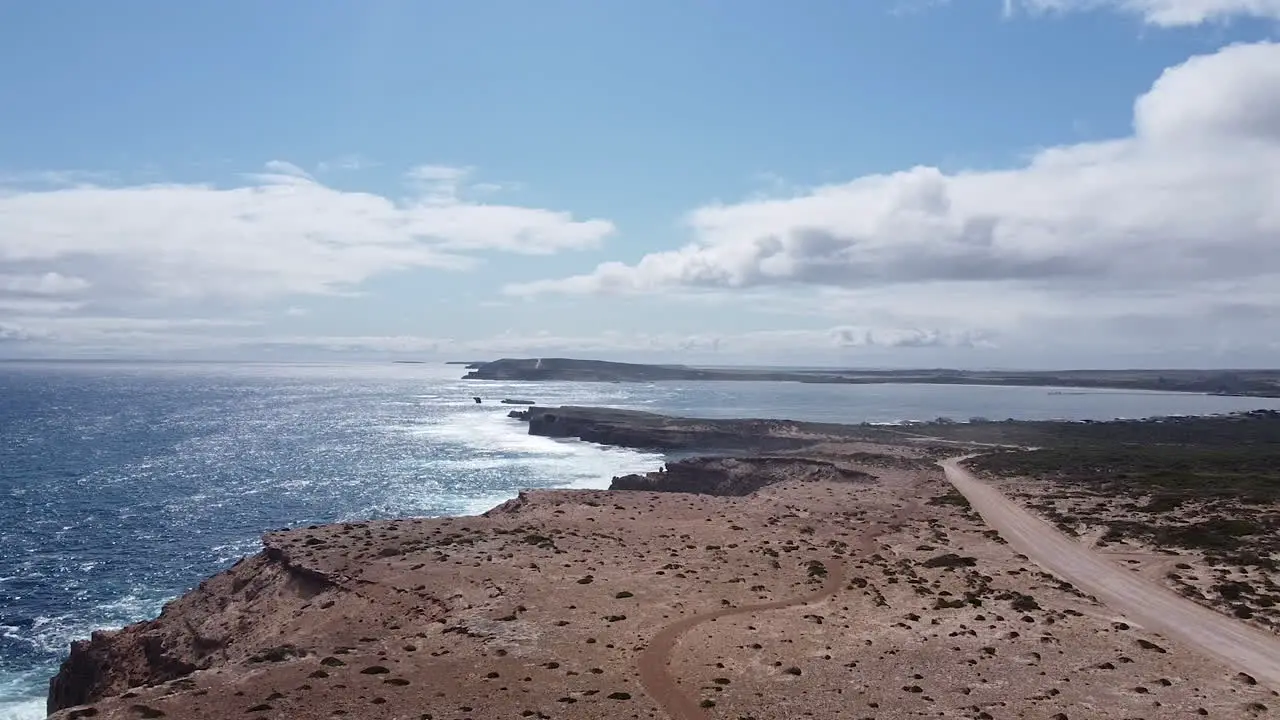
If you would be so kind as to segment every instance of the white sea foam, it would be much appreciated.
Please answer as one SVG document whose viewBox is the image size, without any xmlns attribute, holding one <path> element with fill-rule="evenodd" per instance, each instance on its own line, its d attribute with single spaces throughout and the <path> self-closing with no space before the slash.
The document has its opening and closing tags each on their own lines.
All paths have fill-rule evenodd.
<svg viewBox="0 0 1280 720">
<path fill-rule="evenodd" d="M 8 625 L 0 626 L 0 634 L 6 638 L 30 646 L 39 651 L 49 653 L 64 653 L 73 640 L 88 637 L 92 631 L 100 629 L 116 629 L 137 618 L 156 616 L 164 601 L 160 598 L 130 594 L 96 606 L 91 615 L 67 614 L 35 617 L 30 627 L 24 628 Z"/>
<path fill-rule="evenodd" d="M 447 421 L 422 427 L 419 433 L 440 441 L 466 446 L 475 456 L 445 461 L 455 467 L 480 468 L 507 467 L 513 465 L 535 467 L 548 473 L 547 484 L 560 485 L 570 484 L 592 487 L 590 483 L 583 485 L 584 479 L 621 471 L 628 472 L 656 468 L 661 462 L 661 455 L 620 448 L 601 446 L 574 440 L 562 440 L 527 434 L 527 425 L 494 413 L 468 413 L 450 416 Z M 606 486 L 612 474 L 602 478 Z"/>
<path fill-rule="evenodd" d="M 100 629 L 115 629 L 133 619 L 157 615 L 163 601 L 159 598 L 130 594 L 97 606 L 89 616 L 71 614 L 35 617 L 30 627 L 22 628 L 11 625 L 0 625 L 0 635 L 8 640 L 27 645 L 41 653 L 65 653 L 73 640 L 88 637 L 92 631 Z M 45 717 L 47 672 L 35 670 L 29 672 L 0 675 L 0 720 L 32 720 Z"/>
<path fill-rule="evenodd" d="M 560 440 L 528 434 L 526 425 L 494 410 L 448 413 L 427 424 L 399 428 L 439 447 L 448 454 L 431 463 L 436 473 L 492 479 L 496 484 L 508 486 L 506 491 L 496 492 L 490 483 L 478 483 L 474 494 L 452 483 L 425 481 L 407 489 L 407 502 L 424 501 L 451 514 L 469 515 L 481 513 L 511 498 L 520 489 L 529 487 L 606 488 L 615 475 L 655 470 L 661 466 L 664 458 L 658 454 L 601 446 L 574 440 Z M 528 482 L 511 482 L 513 476 Z"/>
<path fill-rule="evenodd" d="M 95 491 L 123 484 L 145 485 L 163 477 L 181 481 L 193 476 L 218 477 L 218 484 L 167 482 L 173 494 L 158 500 L 155 508 L 178 518 L 193 513 L 225 513 L 240 503 L 258 504 L 266 494 L 333 496 L 335 515 L 344 520 L 429 515 L 472 515 L 482 513 L 515 496 L 524 487 L 604 488 L 615 475 L 657 469 L 664 461 L 660 455 L 529 435 L 525 424 L 506 417 L 508 409 L 487 401 L 490 395 L 533 397 L 525 388 L 489 388 L 484 405 L 475 405 L 469 392 L 411 395 L 387 404 L 397 409 L 372 423 L 373 434 L 350 435 L 340 422 L 355 423 L 368 430 L 363 418 L 345 419 L 323 427 L 335 435 L 300 438 L 306 455 L 276 457 L 277 445 L 256 443 L 266 426 L 247 421 L 233 425 L 227 432 L 193 438 L 162 460 L 143 459 L 109 473 L 91 473 L 81 480 Z M 94 631 L 156 615 L 166 597 L 150 597 L 141 590 L 82 612 L 31 617 L 26 626 L 0 625 L 0 635 L 17 647 L 28 646 L 32 657 L 63 656 L 70 642 Z M 44 716 L 44 688 L 52 668 L 47 665 L 0 676 L 0 720 L 25 720 Z M 257 532 L 240 539 L 211 544 L 209 556 L 222 566 L 260 548 Z M 105 510 L 112 520 L 151 512 L 148 508 L 128 505 Z M 218 474 L 226 456 L 244 461 L 244 472 Z M 6 575 L 28 579 L 39 576 L 38 568 L 14 567 Z M 592 404 L 585 393 L 553 398 L 571 404 Z M 87 560 L 72 566 L 85 573 L 94 561 Z M 286 473 L 275 472 L 281 463 L 298 463 Z M 291 421 L 278 426 L 287 434 L 295 426 Z M 68 523 L 55 533 L 76 530 Z M 550 391 L 536 396 L 551 400 Z"/>
<path fill-rule="evenodd" d="M 43 720 L 46 716 L 46 698 L 42 696 L 11 696 L 4 684 L 0 682 L 0 697 L 6 698 L 15 697 L 11 700 L 7 699 L 0 700 L 0 720 Z"/>
<path fill-rule="evenodd" d="M 253 538 L 237 542 L 218 545 L 211 548 L 216 555 L 216 564 L 221 565 L 226 565 L 262 549 L 261 539 Z"/>
</svg>

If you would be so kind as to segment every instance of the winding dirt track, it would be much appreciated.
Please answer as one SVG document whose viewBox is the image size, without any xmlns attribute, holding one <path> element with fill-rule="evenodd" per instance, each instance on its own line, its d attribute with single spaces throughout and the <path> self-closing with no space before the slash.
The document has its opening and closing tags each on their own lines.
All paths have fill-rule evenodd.
<svg viewBox="0 0 1280 720">
<path fill-rule="evenodd" d="M 1154 582 L 1114 564 L 1064 535 L 1055 528 L 1007 498 L 993 487 L 980 481 L 959 464 L 965 457 L 957 457 L 940 462 L 950 483 L 968 499 L 975 510 L 1015 548 L 1049 571 L 1070 582 L 1150 630 L 1158 632 L 1253 676 L 1260 683 L 1280 691 L 1280 638 L 1255 629 L 1182 597 Z"/>
<path fill-rule="evenodd" d="M 708 716 L 692 697 L 684 693 L 671 673 L 669 667 L 671 653 L 683 634 L 697 625 L 724 617 L 781 609 L 821 601 L 837 593 L 845 581 L 845 568 L 843 559 L 826 563 L 828 572 L 820 588 L 803 596 L 767 603 L 720 609 L 687 617 L 663 628 L 648 645 L 637 661 L 641 683 L 649 694 L 666 712 L 672 720 L 700 720 Z"/>
</svg>

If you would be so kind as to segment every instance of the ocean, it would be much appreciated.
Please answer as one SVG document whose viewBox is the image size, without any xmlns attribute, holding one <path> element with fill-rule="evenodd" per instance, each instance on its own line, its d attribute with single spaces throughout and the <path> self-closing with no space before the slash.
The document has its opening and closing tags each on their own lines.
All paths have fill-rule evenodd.
<svg viewBox="0 0 1280 720">
<path fill-rule="evenodd" d="M 657 454 L 532 437 L 498 400 L 523 397 L 545 405 L 601 405 L 707 417 L 765 417 L 815 421 L 884 423 L 938 418 L 1097 419 L 1202 414 L 1280 407 L 1280 401 L 1140 392 L 1096 391 L 1055 394 L 1044 388 L 900 385 L 815 385 L 735 382 L 638 384 L 489 382 L 461 381 L 462 367 L 418 364 L 175 364 L 92 362 L 0 363 L 0 720 L 42 718 L 46 685 L 74 639 L 156 615 L 163 603 L 257 548 L 265 530 L 345 520 L 480 513 L 528 487 L 605 488 L 614 475 L 658 469 L 664 458 Z"/>
</svg>

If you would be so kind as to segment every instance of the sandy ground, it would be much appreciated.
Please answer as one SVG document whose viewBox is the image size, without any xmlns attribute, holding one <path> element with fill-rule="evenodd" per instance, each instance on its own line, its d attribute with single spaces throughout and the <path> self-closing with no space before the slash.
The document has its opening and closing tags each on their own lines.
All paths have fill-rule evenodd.
<svg viewBox="0 0 1280 720">
<path fill-rule="evenodd" d="M 999 531 L 1002 537 L 1041 566 L 1080 589 L 1097 597 L 1107 606 L 1208 656 L 1212 656 L 1270 687 L 1280 688 L 1280 638 L 1258 630 L 1170 591 L 1159 583 L 1136 574 L 1060 532 L 1050 524 L 1002 495 L 996 487 L 981 482 L 955 459 L 942 462 L 947 478 L 972 504 L 987 524 Z"/>
<path fill-rule="evenodd" d="M 785 482 L 739 498 L 650 492 L 534 491 L 482 517 L 334 525 L 270 535 L 274 556 L 251 559 L 169 607 L 161 621 L 214 646 L 211 665 L 184 678 L 59 713 L 60 718 L 411 718 L 419 720 L 513 718 L 875 718 L 1237 718 L 1278 716 L 1280 700 L 1272 690 L 1170 638 L 1145 630 L 1022 557 L 964 507 L 936 500 L 951 491 L 940 470 L 866 466 L 879 479 L 865 483 Z"/>
<path fill-rule="evenodd" d="M 1124 531 L 1118 537 L 1108 532 L 1114 522 L 1174 526 L 1213 518 L 1232 519 L 1241 518 L 1280 517 L 1280 505 L 1190 500 L 1177 510 L 1155 513 L 1141 511 L 1148 498 L 1104 496 L 1083 487 L 1073 487 L 1054 481 L 983 477 L 984 481 L 1074 538 L 1081 545 L 1189 599 L 1280 637 L 1280 555 L 1278 538 L 1253 538 L 1243 551 L 1213 553 L 1202 549 L 1153 544 Z M 1232 557 L 1257 554 L 1272 567 L 1223 560 Z"/>
</svg>

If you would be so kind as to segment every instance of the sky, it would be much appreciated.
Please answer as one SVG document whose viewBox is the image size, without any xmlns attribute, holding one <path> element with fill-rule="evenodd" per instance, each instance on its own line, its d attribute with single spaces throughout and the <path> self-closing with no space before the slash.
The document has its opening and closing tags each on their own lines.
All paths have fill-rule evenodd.
<svg viewBox="0 0 1280 720">
<path fill-rule="evenodd" d="M 689 363 L 988 368 L 1280 367 L 1280 0 L 657 0 L 635 3 L 589 0 L 365 0 L 0 2 L 0 358 L 315 359 L 461 360 L 553 356 Z"/>
</svg>

